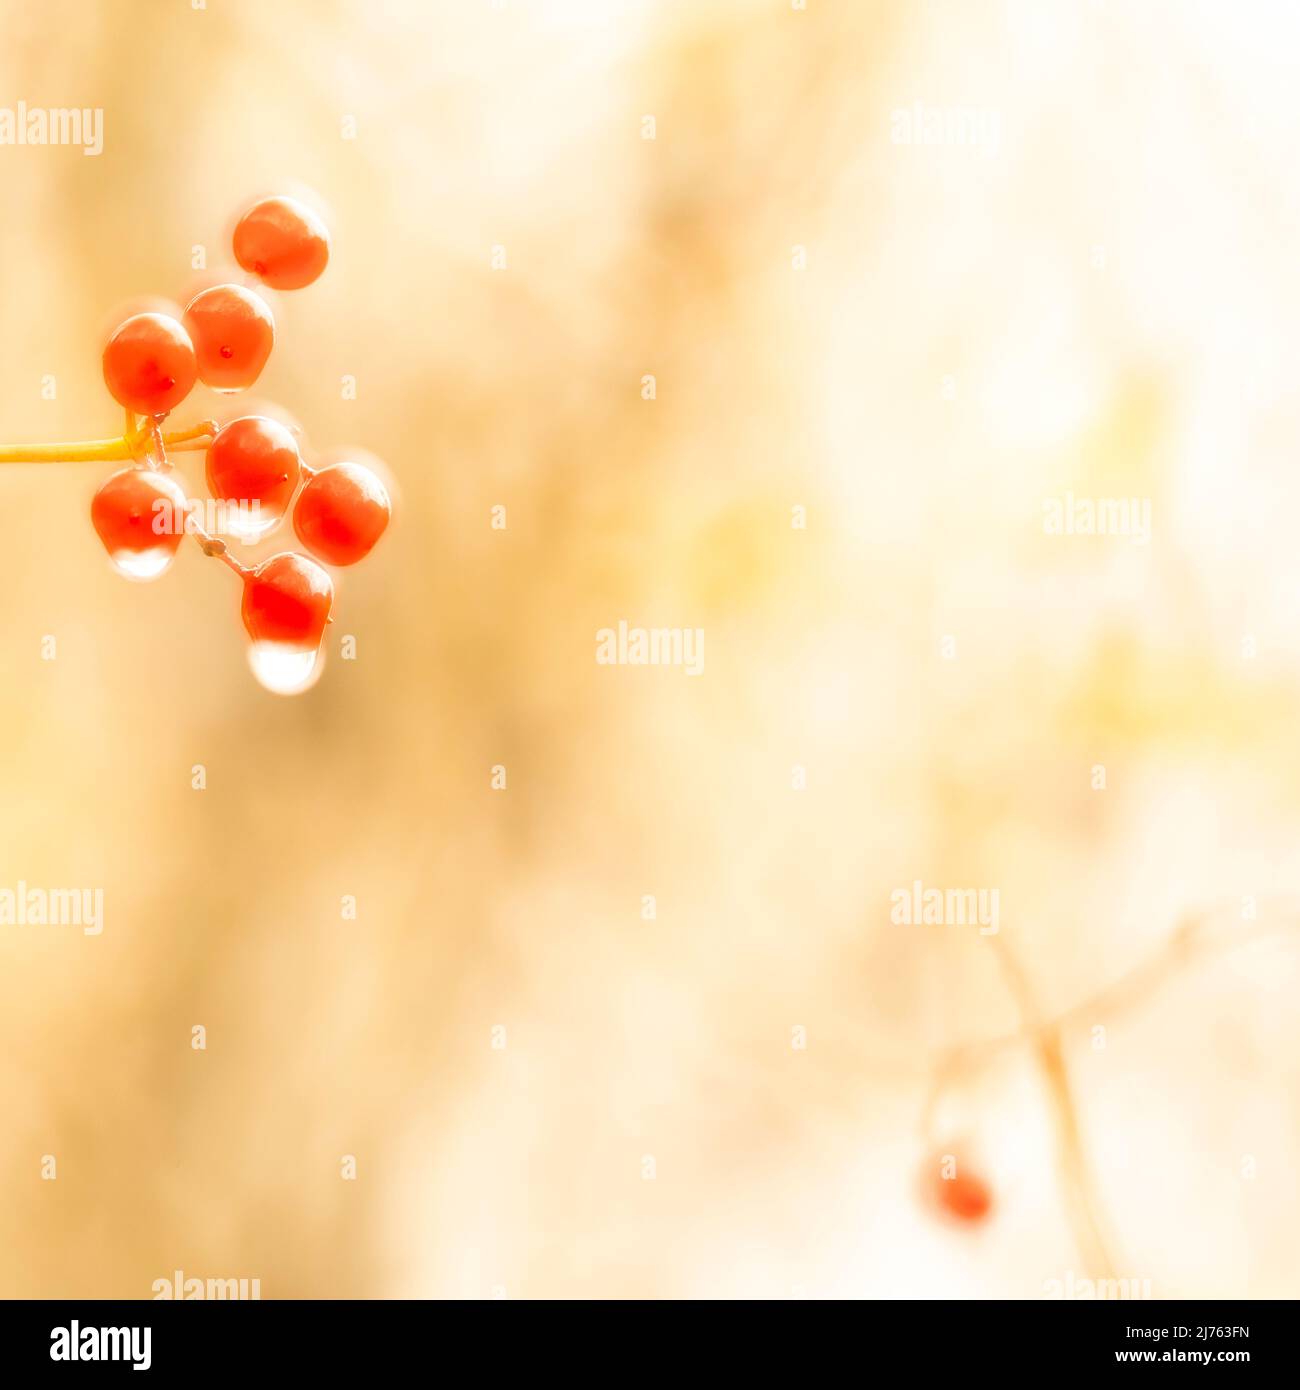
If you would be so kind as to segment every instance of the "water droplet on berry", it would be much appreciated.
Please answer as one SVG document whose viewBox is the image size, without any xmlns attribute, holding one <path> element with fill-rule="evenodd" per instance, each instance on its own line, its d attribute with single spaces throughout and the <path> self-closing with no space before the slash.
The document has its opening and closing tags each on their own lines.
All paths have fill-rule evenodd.
<svg viewBox="0 0 1300 1390">
<path fill-rule="evenodd" d="M 139 581 L 149 581 L 160 577 L 170 566 L 176 554 L 175 548 L 164 544 L 144 550 L 120 550 L 110 555 L 110 560 L 115 569 L 125 577 Z"/>
<path fill-rule="evenodd" d="M 255 641 L 248 648 L 249 663 L 255 677 L 271 693 L 287 695 L 301 693 L 316 683 L 324 668 L 323 648 L 304 649 L 287 643 L 264 641 Z"/>
<path fill-rule="evenodd" d="M 154 470 L 132 467 L 115 472 L 97 491 L 91 503 L 91 521 L 117 572 L 133 580 L 154 580 L 169 568 L 183 537 L 183 522 L 187 505 L 184 492 L 174 479 Z"/>
</svg>

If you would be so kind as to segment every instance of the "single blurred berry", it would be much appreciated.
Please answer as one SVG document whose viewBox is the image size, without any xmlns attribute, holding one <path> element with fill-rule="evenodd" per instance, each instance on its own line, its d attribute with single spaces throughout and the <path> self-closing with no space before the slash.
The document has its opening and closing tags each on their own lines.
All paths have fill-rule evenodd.
<svg viewBox="0 0 1300 1390">
<path fill-rule="evenodd" d="M 989 1185 L 963 1160 L 960 1165 L 950 1154 L 931 1168 L 927 1185 L 931 1197 L 943 1215 L 954 1222 L 968 1226 L 981 1224 L 992 1211 L 993 1197 Z"/>
<path fill-rule="evenodd" d="M 386 529 L 392 511 L 389 497 L 378 477 L 371 470 L 353 463 L 345 462 L 327 467 L 309 479 L 295 503 L 293 521 L 298 538 L 317 557 L 335 566 L 350 566 L 366 556 Z"/>
<path fill-rule="evenodd" d="M 199 378 L 212 389 L 229 392 L 246 389 L 256 381 L 270 354 L 275 336 L 274 321 L 268 305 L 255 293 L 237 285 L 221 285 L 200 292 L 186 308 L 182 322 L 194 344 Z"/>
<path fill-rule="evenodd" d="M 169 475 L 143 468 L 126 468 L 112 475 L 98 490 L 91 503 L 91 521 L 118 571 L 131 578 L 143 580 L 157 578 L 169 567 L 185 533 L 186 498 L 182 489 Z"/>
<path fill-rule="evenodd" d="M 333 601 L 333 586 L 327 571 L 306 556 L 286 552 L 273 556 L 245 575 L 242 608 L 243 621 L 252 641 L 248 657 L 256 677 L 275 693 L 297 693 L 311 684 L 319 670 L 321 644 Z"/>
<path fill-rule="evenodd" d="M 103 372 L 106 385 L 119 404 L 142 415 L 160 415 L 171 411 L 188 395 L 196 380 L 197 368 L 194 346 L 184 327 L 173 318 L 158 313 L 144 313 L 128 318 L 113 333 L 103 352 Z"/>
<path fill-rule="evenodd" d="M 244 416 L 225 425 L 216 434 L 206 454 L 206 477 L 213 497 L 233 505 L 227 509 L 227 531 L 251 543 L 268 534 L 281 520 L 299 481 L 301 462 L 298 446 L 293 434 L 281 424 L 262 416 Z"/>
<path fill-rule="evenodd" d="M 329 256 L 328 231 L 317 215 L 298 201 L 285 197 L 271 197 L 258 202 L 240 218 L 233 235 L 233 248 L 236 259 L 242 268 L 257 275 L 266 284 L 277 289 L 295 289 L 304 287 L 315 281 L 325 269 Z"/>
</svg>

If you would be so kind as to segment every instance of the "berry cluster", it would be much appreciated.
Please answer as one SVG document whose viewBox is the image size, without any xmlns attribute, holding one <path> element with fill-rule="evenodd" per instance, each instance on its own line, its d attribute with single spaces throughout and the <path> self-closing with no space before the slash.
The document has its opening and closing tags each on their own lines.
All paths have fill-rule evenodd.
<svg viewBox="0 0 1300 1390">
<path fill-rule="evenodd" d="M 169 567 L 185 534 L 193 534 L 207 554 L 221 558 L 243 581 L 242 619 L 251 639 L 250 662 L 261 683 L 281 694 L 307 689 L 319 672 L 323 637 L 333 602 L 333 582 L 318 560 L 340 568 L 366 557 L 388 525 L 392 506 L 382 482 L 370 469 L 348 461 L 315 470 L 303 459 L 295 433 L 273 419 L 252 415 L 165 436 L 161 424 L 200 381 L 221 394 L 242 391 L 256 383 L 275 342 L 272 311 L 261 297 L 241 285 L 223 283 L 193 297 L 180 320 L 158 313 L 138 313 L 116 328 L 103 352 L 103 375 L 109 392 L 127 412 L 125 443 L 134 463 L 111 476 L 92 499 L 91 520 L 118 571 L 134 579 L 154 579 Z M 288 197 L 261 200 L 240 218 L 233 236 L 233 252 L 240 267 L 274 289 L 299 289 L 317 280 L 329 258 L 328 232 L 313 212 Z M 223 519 L 220 532 L 250 544 L 275 531 L 291 507 L 295 534 L 311 556 L 284 551 L 251 568 L 233 559 L 224 540 L 207 533 L 171 472 L 167 447 L 205 447 L 207 484 Z"/>
</svg>

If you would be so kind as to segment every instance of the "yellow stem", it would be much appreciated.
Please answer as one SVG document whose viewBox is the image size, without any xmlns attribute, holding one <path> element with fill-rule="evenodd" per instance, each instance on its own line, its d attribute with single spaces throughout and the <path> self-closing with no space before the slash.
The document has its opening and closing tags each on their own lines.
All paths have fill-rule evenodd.
<svg viewBox="0 0 1300 1390">
<path fill-rule="evenodd" d="M 0 445 L 0 464 L 31 463 L 46 463 L 129 460 L 136 456 L 140 437 L 138 432 L 124 437 L 78 442 L 29 445 Z M 214 421 L 205 421 L 188 429 L 165 434 L 163 440 L 168 451 L 187 451 L 205 449 L 215 431 Z"/>
</svg>

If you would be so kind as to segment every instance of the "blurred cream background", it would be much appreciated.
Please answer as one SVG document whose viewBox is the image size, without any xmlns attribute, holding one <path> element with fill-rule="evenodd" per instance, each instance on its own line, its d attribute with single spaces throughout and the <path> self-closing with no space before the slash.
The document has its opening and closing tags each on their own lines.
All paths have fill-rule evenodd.
<svg viewBox="0 0 1300 1390">
<path fill-rule="evenodd" d="M 1300 17 L 1289 4 L 758 0 L 452 3 L 2 0 L 0 106 L 102 106 L 105 152 L 0 146 L 0 440 L 92 438 L 119 428 L 97 358 L 120 306 L 147 293 L 185 298 L 196 243 L 221 273 L 233 214 L 261 192 L 310 190 L 327 212 L 335 256 L 316 287 L 274 299 L 280 340 L 258 390 L 301 421 L 316 449 L 363 444 L 390 466 L 398 519 L 370 560 L 339 577 L 334 650 L 321 684 L 294 701 L 266 695 L 247 673 L 233 577 L 192 548 L 152 587 L 114 577 L 87 520 L 106 465 L 0 468 L 0 885 L 102 886 L 106 929 L 0 927 L 0 1294 L 147 1297 L 161 1276 L 260 1277 L 263 1296 L 1041 1296 L 1048 1279 L 1134 1277 L 1158 1296 L 1300 1294 L 1295 906 L 1300 900 L 1300 570 L 1294 327 L 1300 319 L 1300 104 L 1292 64 Z M 945 1089 L 934 1134 L 923 1116 L 943 1056 L 1022 1026 L 1002 963 L 1021 971 L 1035 1016 L 1071 1015 L 1060 1037 L 1086 1167 L 1107 1227 L 1108 1268 L 1090 1265 L 1035 1048 L 1004 1047 Z M 944 1227 L 916 1196 L 924 1164 L 958 1136 L 995 1189 L 993 1218 L 974 1232 Z M 705 673 L 596 666 L 594 632 L 619 623 L 705 629 Z M 890 892 L 913 883 L 998 887 L 1002 931 L 891 925 Z M 1150 498 L 1152 540 L 1044 535 L 1045 498 Z M 896 144 L 894 113 L 916 107 L 984 113 L 987 144 Z M 1222 943 L 1184 960 L 1168 952 L 1180 921 L 1206 912 Z M 1166 964 L 1111 1012 L 1088 1001 L 1151 958 Z M 200 389 L 175 423 L 214 410 Z"/>
</svg>

